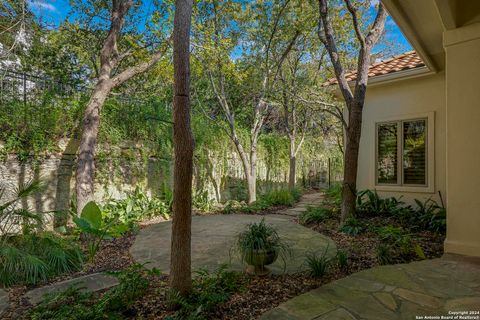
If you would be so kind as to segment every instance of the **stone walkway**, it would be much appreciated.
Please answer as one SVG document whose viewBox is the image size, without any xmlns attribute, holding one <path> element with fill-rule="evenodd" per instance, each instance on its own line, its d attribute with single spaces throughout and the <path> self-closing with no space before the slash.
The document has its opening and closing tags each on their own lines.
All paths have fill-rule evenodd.
<svg viewBox="0 0 480 320">
<path fill-rule="evenodd" d="M 480 311 L 480 261 L 476 259 L 470 259 L 454 256 L 446 256 L 440 259 L 429 260 L 407 264 L 375 267 L 333 282 L 292 299 L 263 315 L 260 319 L 267 320 L 348 319 L 352 320 L 359 319 L 378 320 L 414 319 L 418 316 L 448 315 L 448 311 Z"/>
<path fill-rule="evenodd" d="M 333 256 L 336 251 L 336 246 L 332 240 L 318 233 L 291 221 L 310 205 L 318 205 L 321 200 L 321 193 L 305 195 L 295 207 L 280 211 L 275 214 L 263 216 L 238 214 L 224 215 L 198 216 L 193 217 L 192 226 L 192 266 L 194 270 L 202 268 L 213 270 L 226 263 L 234 270 L 242 270 L 244 267 L 232 250 L 237 235 L 247 224 L 260 221 L 264 217 L 267 222 L 277 227 L 280 236 L 288 243 L 293 254 L 293 258 L 286 260 L 286 269 L 280 257 L 270 268 L 274 273 L 293 273 L 301 271 L 304 266 L 305 255 L 310 252 L 316 252 L 323 251 L 328 248 L 328 255 Z M 164 273 L 169 273 L 171 222 L 167 221 L 150 226 L 140 231 L 130 251 L 134 259 L 140 263 L 147 263 L 146 267 L 156 267 Z"/>
<path fill-rule="evenodd" d="M 9 305 L 9 296 L 8 292 L 2 289 L 0 289 L 0 315 L 6 310 Z"/>
<path fill-rule="evenodd" d="M 96 292 L 101 290 L 108 289 L 118 284 L 118 281 L 116 277 L 101 273 L 95 273 L 54 283 L 33 289 L 25 293 L 24 298 L 28 299 L 29 302 L 35 305 L 40 302 L 45 294 L 62 291 L 72 286 L 76 286 L 82 289 Z M 9 295 L 7 291 L 0 289 L 0 320 L 2 314 L 9 306 Z"/>
<path fill-rule="evenodd" d="M 45 294 L 50 293 L 63 291 L 72 286 L 76 286 L 83 289 L 96 292 L 101 290 L 108 289 L 118 284 L 118 281 L 116 277 L 101 273 L 94 273 L 96 274 L 91 274 L 72 279 L 54 283 L 49 285 L 33 289 L 27 292 L 25 296 L 32 304 L 36 304 L 40 302 Z"/>
</svg>

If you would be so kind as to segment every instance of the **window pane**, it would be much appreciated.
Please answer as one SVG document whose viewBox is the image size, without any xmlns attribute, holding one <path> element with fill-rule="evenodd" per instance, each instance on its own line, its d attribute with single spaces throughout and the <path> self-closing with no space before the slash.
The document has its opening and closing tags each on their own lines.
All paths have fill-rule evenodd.
<svg viewBox="0 0 480 320">
<path fill-rule="evenodd" d="M 426 120 L 416 120 L 414 121 L 408 121 L 403 123 L 403 166 L 404 184 L 411 184 L 426 185 L 426 179 Z"/>
<path fill-rule="evenodd" d="M 387 123 L 385 124 L 379 124 L 377 128 L 378 132 L 378 144 L 377 167 L 377 183 L 386 184 L 397 184 L 397 161 L 398 157 L 397 150 L 397 123 Z"/>
</svg>

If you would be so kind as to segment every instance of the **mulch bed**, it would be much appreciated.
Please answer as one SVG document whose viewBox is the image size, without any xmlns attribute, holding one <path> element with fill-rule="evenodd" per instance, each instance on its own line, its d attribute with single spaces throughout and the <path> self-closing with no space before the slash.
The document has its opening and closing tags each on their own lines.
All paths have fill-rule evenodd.
<svg viewBox="0 0 480 320">
<path fill-rule="evenodd" d="M 246 275 L 243 276 L 243 285 L 239 292 L 232 295 L 229 301 L 221 305 L 211 314 L 209 314 L 208 319 L 237 320 L 248 320 L 255 319 L 265 312 L 294 297 L 318 287 L 335 279 L 341 278 L 346 275 L 342 271 L 335 269 L 327 276 L 321 279 L 314 279 L 304 274 L 284 275 L 272 275 L 264 277 L 254 277 Z M 134 305 L 134 309 L 137 310 L 134 317 L 144 319 L 163 319 L 172 314 L 167 307 L 167 293 L 169 289 L 168 284 L 167 277 L 162 276 L 160 280 L 152 281 L 152 285 L 148 293 Z"/>
<path fill-rule="evenodd" d="M 336 244 L 338 249 L 346 250 L 349 254 L 349 272 L 353 273 L 379 265 L 376 255 L 376 249 L 380 241 L 379 237 L 376 233 L 369 231 L 364 232 L 354 236 L 339 231 L 340 223 L 338 217 L 334 217 L 321 224 L 316 223 L 305 226 L 331 238 Z M 443 246 L 444 236 L 428 231 L 419 231 L 409 233 L 422 248 L 427 259 L 437 258 L 443 256 Z M 358 217 L 363 224 L 371 228 L 389 226 L 402 227 L 396 220 L 391 217 L 370 217 Z M 413 255 L 408 256 L 394 257 L 394 263 L 406 263 L 421 259 Z"/>
</svg>

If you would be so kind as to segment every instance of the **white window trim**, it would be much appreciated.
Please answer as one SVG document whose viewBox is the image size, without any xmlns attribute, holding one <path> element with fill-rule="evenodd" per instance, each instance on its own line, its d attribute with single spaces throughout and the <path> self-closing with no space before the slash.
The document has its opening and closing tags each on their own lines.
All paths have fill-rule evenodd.
<svg viewBox="0 0 480 320">
<path fill-rule="evenodd" d="M 374 149 L 372 161 L 374 168 L 373 184 L 376 190 L 381 191 L 404 192 L 429 193 L 435 193 L 435 137 L 435 112 L 427 112 L 429 113 L 424 113 L 400 115 L 376 120 L 374 122 Z M 377 184 L 377 172 L 378 136 L 377 125 L 383 123 L 414 120 L 417 119 L 427 119 L 427 169 L 426 176 L 427 184 L 425 185 L 414 186 L 410 185 L 395 185 Z M 396 170 L 399 174 L 398 178 L 399 180 L 403 179 L 401 170 L 403 159 L 403 154 L 401 160 L 398 164 L 399 168 Z M 402 143 L 401 139 L 398 139 L 398 144 Z"/>
</svg>

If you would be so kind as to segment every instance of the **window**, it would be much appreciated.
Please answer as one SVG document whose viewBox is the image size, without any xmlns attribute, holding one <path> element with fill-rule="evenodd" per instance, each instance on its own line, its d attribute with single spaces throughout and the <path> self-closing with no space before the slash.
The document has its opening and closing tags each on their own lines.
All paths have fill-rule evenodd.
<svg viewBox="0 0 480 320">
<path fill-rule="evenodd" d="M 429 185 L 428 176 L 428 118 L 419 118 L 415 119 L 377 123 L 376 128 L 376 185 L 393 186 L 400 186 L 425 187 Z"/>
</svg>

